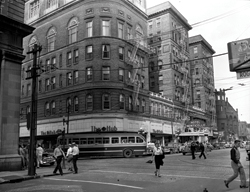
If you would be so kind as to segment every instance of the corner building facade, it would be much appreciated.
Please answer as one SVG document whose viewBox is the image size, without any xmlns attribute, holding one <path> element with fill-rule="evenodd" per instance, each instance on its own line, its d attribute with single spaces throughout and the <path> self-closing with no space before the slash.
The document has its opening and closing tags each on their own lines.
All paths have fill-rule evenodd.
<svg viewBox="0 0 250 192">
<path fill-rule="evenodd" d="M 43 143 L 47 149 L 55 144 L 56 138 L 65 127 L 66 133 L 89 132 L 103 127 L 119 131 L 138 131 L 140 127 L 144 127 L 150 136 L 150 122 L 148 76 L 148 70 L 146 65 L 148 61 L 148 54 L 147 43 L 144 37 L 147 33 L 147 16 L 145 12 L 146 1 L 137 2 L 124 0 L 104 0 L 95 1 L 91 0 L 81 1 L 72 0 L 58 1 L 44 1 L 32 0 L 26 2 L 26 23 L 36 28 L 33 34 L 24 39 L 24 54 L 33 48 L 34 43 L 40 44 L 43 48 L 39 57 L 40 75 L 38 79 L 37 141 Z M 20 138 L 27 141 L 29 137 L 26 116 L 30 112 L 31 100 L 31 80 L 27 80 L 26 71 L 33 66 L 32 55 L 27 55 L 23 65 L 22 74 Z M 140 80 L 140 87 L 139 91 L 133 83 L 134 80 Z M 141 39 L 138 49 L 134 49 L 136 43 L 134 39 Z M 63 117 L 67 120 L 69 116 L 69 126 L 63 125 Z M 130 61 L 134 54 L 137 65 Z M 156 124 L 162 129 L 162 123 Z M 171 103 L 167 100 L 166 105 Z"/>
</svg>

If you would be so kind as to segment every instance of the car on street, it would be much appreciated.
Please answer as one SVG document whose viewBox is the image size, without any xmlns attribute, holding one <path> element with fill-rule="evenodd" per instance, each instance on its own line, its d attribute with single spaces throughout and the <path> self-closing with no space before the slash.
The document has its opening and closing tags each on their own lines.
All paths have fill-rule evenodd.
<svg viewBox="0 0 250 192">
<path fill-rule="evenodd" d="M 245 147 L 246 152 L 248 153 L 249 150 L 250 152 L 250 141 L 247 141 Z"/>
<path fill-rule="evenodd" d="M 229 143 L 225 143 L 225 148 L 230 148 L 230 144 Z"/>
<path fill-rule="evenodd" d="M 44 154 L 43 152 L 42 161 L 41 163 L 40 161 L 40 166 L 49 166 L 54 165 L 56 161 L 52 154 L 45 152 Z"/>
</svg>

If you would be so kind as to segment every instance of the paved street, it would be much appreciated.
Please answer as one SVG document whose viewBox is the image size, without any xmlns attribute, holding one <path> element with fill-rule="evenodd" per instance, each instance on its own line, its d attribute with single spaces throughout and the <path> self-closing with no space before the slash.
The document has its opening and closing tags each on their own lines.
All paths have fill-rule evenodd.
<svg viewBox="0 0 250 192">
<path fill-rule="evenodd" d="M 14 192 L 45 191 L 62 191 L 83 192 L 87 191 L 92 192 L 101 192 L 106 191 L 117 192 L 115 191 L 123 192 L 146 191 L 150 192 L 154 191 L 183 192 L 203 192 L 205 187 L 209 192 L 238 191 L 248 192 L 250 189 L 240 189 L 239 186 L 240 185 L 239 178 L 231 183 L 228 190 L 224 185 L 223 180 L 232 175 L 229 156 L 230 149 L 213 150 L 206 160 L 197 158 L 193 161 L 190 154 L 186 155 L 179 154 L 167 155 L 164 161 L 164 165 L 161 170 L 162 177 L 160 178 L 154 176 L 154 165 L 145 163 L 150 157 L 143 157 L 126 159 L 124 158 L 98 159 L 78 160 L 79 174 L 66 174 L 63 176 L 57 176 L 47 177 L 25 181 L 17 183 L 4 184 L 0 185 L 0 192 Z M 244 149 L 241 149 L 241 157 L 245 170 L 249 185 L 249 161 L 246 161 L 246 153 Z M 51 167 L 51 172 L 53 171 L 53 167 Z"/>
</svg>

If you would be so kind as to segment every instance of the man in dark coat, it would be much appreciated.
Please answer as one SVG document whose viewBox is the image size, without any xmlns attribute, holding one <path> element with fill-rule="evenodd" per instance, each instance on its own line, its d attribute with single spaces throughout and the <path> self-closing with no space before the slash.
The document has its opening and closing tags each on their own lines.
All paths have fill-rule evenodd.
<svg viewBox="0 0 250 192">
<path fill-rule="evenodd" d="M 196 146 L 196 142 L 194 141 L 191 142 L 191 147 L 192 159 L 195 159 L 195 154 Z"/>
<path fill-rule="evenodd" d="M 201 158 L 203 154 L 205 160 L 206 158 L 205 153 L 204 152 L 205 148 L 202 142 L 200 144 L 200 148 L 201 152 L 199 156 L 199 158 Z"/>
</svg>

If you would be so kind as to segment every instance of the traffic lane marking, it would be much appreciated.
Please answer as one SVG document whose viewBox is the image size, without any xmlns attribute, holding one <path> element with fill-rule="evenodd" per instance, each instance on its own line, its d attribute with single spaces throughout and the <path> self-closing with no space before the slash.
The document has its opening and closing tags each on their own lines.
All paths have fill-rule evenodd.
<svg viewBox="0 0 250 192">
<path fill-rule="evenodd" d="M 90 183 L 99 184 L 106 185 L 110 185 L 122 187 L 137 189 L 140 189 L 141 190 L 145 188 L 134 186 L 127 185 L 112 183 L 104 182 L 90 181 L 84 180 L 80 180 L 64 179 L 50 178 L 46 178 L 44 179 L 51 180 L 64 181 L 75 182 Z"/>
<path fill-rule="evenodd" d="M 93 170 L 88 172 L 93 172 L 108 173 L 112 173 L 127 174 L 131 174 L 135 175 L 133 174 L 144 175 L 155 175 L 151 173 L 140 173 L 124 172 L 114 171 L 98 170 Z M 190 178 L 194 178 L 209 179 L 220 180 L 223 178 L 208 177 L 196 176 L 180 175 L 173 175 L 161 174 L 162 176 L 173 177 L 179 177 Z M 235 181 L 240 181 L 239 179 L 235 179 Z M 246 180 L 249 181 L 249 178 Z"/>
</svg>

